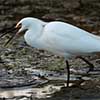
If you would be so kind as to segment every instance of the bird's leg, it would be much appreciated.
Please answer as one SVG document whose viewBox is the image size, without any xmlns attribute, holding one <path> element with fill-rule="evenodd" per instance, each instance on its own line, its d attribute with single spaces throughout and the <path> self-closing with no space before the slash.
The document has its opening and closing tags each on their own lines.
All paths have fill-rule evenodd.
<svg viewBox="0 0 100 100">
<path fill-rule="evenodd" d="M 68 61 L 66 59 L 66 63 L 67 75 L 67 87 L 69 87 L 70 75 L 70 70 Z"/>
<path fill-rule="evenodd" d="M 94 70 L 94 65 L 84 58 L 80 56 L 79 57 L 77 57 L 81 59 L 89 65 L 89 70 L 87 72 L 88 74 L 89 72 Z"/>
</svg>

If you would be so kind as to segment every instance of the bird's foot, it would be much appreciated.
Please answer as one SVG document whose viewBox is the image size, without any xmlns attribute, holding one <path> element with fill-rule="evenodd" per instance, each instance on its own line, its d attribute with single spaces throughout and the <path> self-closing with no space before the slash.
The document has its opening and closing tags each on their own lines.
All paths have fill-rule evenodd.
<svg viewBox="0 0 100 100">
<path fill-rule="evenodd" d="M 92 65 L 93 66 L 89 66 L 89 71 L 88 69 L 87 74 L 92 71 L 94 71 L 94 66 Z"/>
<path fill-rule="evenodd" d="M 79 88 L 85 90 L 82 86 L 81 84 L 86 80 L 81 80 L 78 82 L 73 83 L 70 87 L 70 85 L 65 87 L 60 88 L 64 90 L 65 89 L 66 89 Z"/>
<path fill-rule="evenodd" d="M 91 72 L 99 72 L 100 70 L 100 69 L 95 69 L 94 67 L 90 67 L 88 71 L 87 70 L 87 74 Z"/>
</svg>

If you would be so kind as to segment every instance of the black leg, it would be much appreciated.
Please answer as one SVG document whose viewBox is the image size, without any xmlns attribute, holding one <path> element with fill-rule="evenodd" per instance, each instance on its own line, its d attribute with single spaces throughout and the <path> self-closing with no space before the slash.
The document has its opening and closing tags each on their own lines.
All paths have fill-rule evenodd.
<svg viewBox="0 0 100 100">
<path fill-rule="evenodd" d="M 94 65 L 84 58 L 80 56 L 81 57 L 77 57 L 81 59 L 89 65 L 89 70 L 86 72 L 89 73 L 89 72 L 94 70 Z"/>
<path fill-rule="evenodd" d="M 67 75 L 67 87 L 69 87 L 70 75 L 70 70 L 68 61 L 66 59 L 66 63 Z"/>
</svg>

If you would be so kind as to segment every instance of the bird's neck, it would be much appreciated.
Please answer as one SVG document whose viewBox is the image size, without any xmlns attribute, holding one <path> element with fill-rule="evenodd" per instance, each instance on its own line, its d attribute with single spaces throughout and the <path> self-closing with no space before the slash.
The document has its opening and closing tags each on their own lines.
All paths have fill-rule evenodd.
<svg viewBox="0 0 100 100">
<path fill-rule="evenodd" d="M 39 38 L 41 37 L 44 26 L 43 28 L 43 24 L 34 23 L 28 30 L 25 34 L 24 36 L 25 40 L 27 43 L 29 45 L 33 47 L 34 47 L 38 48 L 40 43 L 39 42 Z M 45 23 L 44 22 L 44 24 L 45 24 Z"/>
</svg>

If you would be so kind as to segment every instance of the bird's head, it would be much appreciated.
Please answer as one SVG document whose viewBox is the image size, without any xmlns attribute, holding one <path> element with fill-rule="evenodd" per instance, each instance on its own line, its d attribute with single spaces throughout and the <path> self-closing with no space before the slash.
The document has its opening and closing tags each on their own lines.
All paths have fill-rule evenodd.
<svg viewBox="0 0 100 100">
<path fill-rule="evenodd" d="M 34 18 L 29 17 L 21 19 L 18 23 L 5 33 L 1 34 L 0 38 L 4 36 L 9 33 L 13 32 L 13 34 L 11 38 L 7 41 L 6 46 L 14 37 L 19 36 L 20 36 L 24 35 L 27 30 L 32 26 L 32 22 L 35 22 L 36 19 Z M 16 30 L 16 31 L 15 32 L 15 30 Z"/>
<path fill-rule="evenodd" d="M 34 19 L 30 17 L 28 18 L 24 18 L 17 23 L 15 27 L 17 29 L 19 29 L 17 33 L 15 34 L 18 35 L 22 35 L 22 33 L 24 33 L 31 27 L 33 23 L 31 22 L 34 22 Z"/>
</svg>

